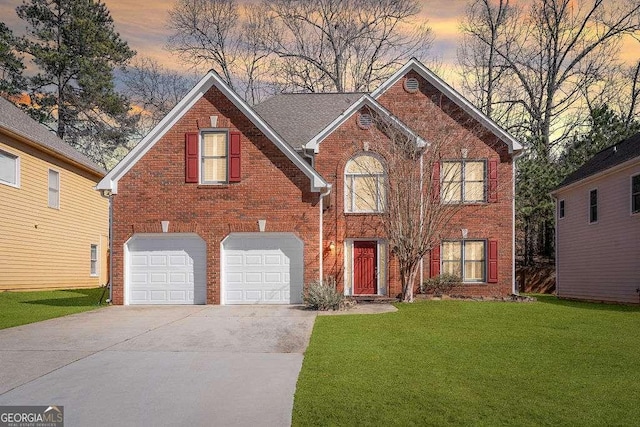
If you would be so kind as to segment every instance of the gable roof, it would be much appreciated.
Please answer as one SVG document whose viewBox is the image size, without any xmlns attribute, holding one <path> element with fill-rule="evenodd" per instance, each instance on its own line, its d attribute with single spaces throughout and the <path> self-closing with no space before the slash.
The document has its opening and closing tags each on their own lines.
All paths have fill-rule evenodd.
<svg viewBox="0 0 640 427">
<path fill-rule="evenodd" d="M 393 115 L 384 107 L 368 94 L 364 94 L 346 110 L 342 114 L 337 117 L 322 130 L 310 140 L 306 143 L 304 147 L 317 153 L 319 150 L 319 144 L 336 129 L 340 126 L 354 114 L 365 106 L 376 112 L 385 118 L 390 120 L 392 124 L 408 136 L 415 139 L 418 146 L 423 146 L 428 143 L 413 131 L 405 124 Z"/>
<path fill-rule="evenodd" d="M 165 133 L 169 131 L 186 112 L 210 89 L 214 86 L 219 90 L 268 138 L 311 180 L 311 191 L 318 192 L 325 188 L 329 188 L 332 186 L 288 144 L 284 141 L 280 135 L 225 83 L 215 71 L 210 70 L 160 122 L 109 172 L 97 186 L 97 190 L 110 190 L 116 194 L 118 181 L 146 154 Z"/>
<path fill-rule="evenodd" d="M 270 124 L 275 131 L 296 150 L 301 150 L 303 146 L 346 110 L 364 94 L 361 93 L 295 93 L 276 95 L 253 107 L 256 112 L 266 121 Z"/>
<path fill-rule="evenodd" d="M 559 189 L 622 164 L 635 158 L 640 158 L 640 132 L 631 137 L 621 141 L 602 150 L 595 155 L 579 168 L 567 176 L 557 188 L 556 191 Z"/>
<path fill-rule="evenodd" d="M 0 97 L 0 131 L 19 138 L 30 145 L 61 159 L 78 166 L 93 173 L 95 175 L 102 177 L 106 174 L 106 170 L 96 164 L 86 156 L 75 149 L 61 139 L 54 133 L 28 115 L 6 99 Z"/>
<path fill-rule="evenodd" d="M 507 144 L 510 153 L 515 154 L 522 151 L 523 147 L 517 140 L 478 109 L 454 89 L 441 79 L 415 58 L 411 58 L 408 62 L 374 91 L 370 95 L 376 100 L 410 71 L 414 71 L 451 100 L 463 110 L 493 133 L 494 135 Z"/>
</svg>

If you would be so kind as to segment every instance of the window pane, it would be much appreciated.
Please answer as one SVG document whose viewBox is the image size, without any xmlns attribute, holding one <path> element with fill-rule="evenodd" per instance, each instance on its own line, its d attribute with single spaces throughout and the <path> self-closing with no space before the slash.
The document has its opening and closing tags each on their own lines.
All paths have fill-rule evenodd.
<svg viewBox="0 0 640 427">
<path fill-rule="evenodd" d="M 203 133 L 202 150 L 202 156 L 227 156 L 226 149 L 227 145 L 226 142 L 226 133 Z"/>
<path fill-rule="evenodd" d="M 443 162 L 442 173 L 441 177 L 442 181 L 461 181 L 462 175 L 462 162 Z"/>
<path fill-rule="evenodd" d="M 59 184 L 60 186 L 59 178 L 59 174 L 57 171 L 49 170 L 48 173 L 48 206 L 54 208 L 59 208 Z"/>
<path fill-rule="evenodd" d="M 465 201 L 480 201 L 484 200 L 484 182 L 466 182 L 465 184 L 464 197 Z"/>
<path fill-rule="evenodd" d="M 640 193 L 640 175 L 637 175 L 632 178 L 632 193 L 635 194 Z"/>
<path fill-rule="evenodd" d="M 479 161 L 472 162 L 465 162 L 465 181 L 484 181 L 484 176 L 485 176 L 484 172 L 485 162 Z"/>
<path fill-rule="evenodd" d="M 458 277 L 462 277 L 461 270 L 461 263 L 459 262 L 445 262 L 443 261 L 442 269 L 442 273 L 446 274 L 450 274 Z"/>
<path fill-rule="evenodd" d="M 14 156 L 8 153 L 2 152 L 0 150 L 0 181 L 15 185 L 17 182 L 16 170 L 17 156 Z"/>
<path fill-rule="evenodd" d="M 465 241 L 465 261 L 483 261 L 485 252 L 485 246 L 484 242 L 478 241 L 479 242 L 469 241 Z"/>
<path fill-rule="evenodd" d="M 384 171 L 381 162 L 373 156 L 366 155 L 362 155 L 349 161 L 346 169 L 346 173 L 353 174 L 382 174 Z"/>
<path fill-rule="evenodd" d="M 379 205 L 377 210 L 382 211 L 384 211 L 386 207 L 386 196 L 385 181 L 384 176 L 378 176 L 378 192 L 377 197 L 378 195 L 378 201 Z"/>
<path fill-rule="evenodd" d="M 220 159 L 216 158 L 211 159 L 203 159 L 202 166 L 202 182 L 225 182 L 227 178 L 227 159 L 225 158 Z"/>
<path fill-rule="evenodd" d="M 91 245 L 91 260 L 96 260 L 97 258 L 97 246 L 95 245 Z"/>
<path fill-rule="evenodd" d="M 442 247 L 442 257 L 443 261 L 457 261 L 461 260 L 461 242 L 443 242 Z"/>
<path fill-rule="evenodd" d="M 635 196 L 634 194 L 632 201 L 632 205 L 633 213 L 637 213 L 640 212 L 640 194 L 636 194 Z"/>
<path fill-rule="evenodd" d="M 377 211 L 377 181 L 375 177 L 367 176 L 356 176 L 353 177 L 355 192 L 355 197 L 354 202 L 356 211 Z"/>
<path fill-rule="evenodd" d="M 462 187 L 460 182 L 443 182 L 442 187 L 443 185 L 442 192 L 442 197 L 445 202 L 457 202 L 461 201 L 461 193 Z"/>
<path fill-rule="evenodd" d="M 484 262 L 480 261 L 465 261 L 465 270 L 464 281 L 484 281 Z"/>
</svg>

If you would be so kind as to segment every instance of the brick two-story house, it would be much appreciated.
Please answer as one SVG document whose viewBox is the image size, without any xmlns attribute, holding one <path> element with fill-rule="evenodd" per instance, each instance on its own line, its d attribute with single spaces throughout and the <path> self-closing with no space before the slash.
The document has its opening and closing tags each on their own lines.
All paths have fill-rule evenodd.
<svg viewBox="0 0 640 427">
<path fill-rule="evenodd" d="M 442 203 L 459 204 L 447 228 L 420 267 L 421 279 L 447 271 L 461 277 L 464 283 L 456 293 L 475 295 L 506 295 L 513 291 L 514 206 L 513 189 L 514 159 L 522 149 L 520 144 L 414 58 L 371 94 L 351 93 L 307 94 L 281 94 L 251 108 L 213 72 L 208 73 L 185 97 L 98 185 L 98 189 L 112 194 L 113 224 L 112 228 L 113 302 L 117 304 L 232 304 L 301 303 L 304 284 L 331 276 L 346 295 L 397 295 L 401 290 L 397 263 L 389 249 L 387 235 L 375 228 L 362 225 L 378 222 L 385 207 L 385 180 L 388 176 L 384 154 L 372 142 L 372 121 L 383 116 L 394 128 L 423 147 L 445 138 L 452 142 L 443 148 L 436 170 L 442 171 L 440 181 L 435 183 Z"/>
</svg>

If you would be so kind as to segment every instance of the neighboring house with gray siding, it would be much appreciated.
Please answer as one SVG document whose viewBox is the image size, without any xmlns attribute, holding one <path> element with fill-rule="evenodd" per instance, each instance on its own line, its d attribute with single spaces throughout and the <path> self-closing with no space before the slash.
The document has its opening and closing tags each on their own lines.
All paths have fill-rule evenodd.
<svg viewBox="0 0 640 427">
<path fill-rule="evenodd" d="M 576 171 L 568 176 L 552 194 L 556 202 L 556 249 L 557 295 L 564 298 L 630 303 L 640 303 L 640 133 L 601 151 Z"/>
</svg>

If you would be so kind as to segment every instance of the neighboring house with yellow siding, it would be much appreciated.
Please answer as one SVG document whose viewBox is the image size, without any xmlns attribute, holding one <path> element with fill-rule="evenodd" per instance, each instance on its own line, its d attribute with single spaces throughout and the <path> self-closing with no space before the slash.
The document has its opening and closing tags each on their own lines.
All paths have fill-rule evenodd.
<svg viewBox="0 0 640 427">
<path fill-rule="evenodd" d="M 94 188 L 107 172 L 64 142 L 55 135 L 5 99 L 0 98 L 0 290 L 31 290 L 35 289 L 95 287 L 107 283 L 108 277 L 109 202 Z"/>
</svg>

